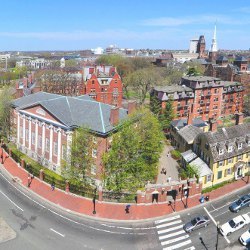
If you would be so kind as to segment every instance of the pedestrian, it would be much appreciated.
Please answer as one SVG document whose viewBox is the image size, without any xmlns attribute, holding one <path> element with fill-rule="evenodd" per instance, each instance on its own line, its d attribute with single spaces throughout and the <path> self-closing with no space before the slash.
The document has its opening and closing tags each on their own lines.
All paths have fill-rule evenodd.
<svg viewBox="0 0 250 250">
<path fill-rule="evenodd" d="M 31 183 L 31 177 L 29 173 L 28 176 L 28 182 L 27 186 L 30 187 Z"/>
<path fill-rule="evenodd" d="M 171 180 L 171 176 L 168 177 L 168 181 L 170 184 Z"/>
<path fill-rule="evenodd" d="M 127 206 L 126 204 L 125 211 L 127 215 L 130 211 L 129 210 L 131 205 L 128 204 Z"/>
<path fill-rule="evenodd" d="M 51 190 L 54 191 L 55 187 L 55 183 L 53 181 L 51 184 Z"/>
<path fill-rule="evenodd" d="M 167 173 L 166 169 L 165 167 L 163 174 L 164 173 L 165 176 Z"/>
</svg>

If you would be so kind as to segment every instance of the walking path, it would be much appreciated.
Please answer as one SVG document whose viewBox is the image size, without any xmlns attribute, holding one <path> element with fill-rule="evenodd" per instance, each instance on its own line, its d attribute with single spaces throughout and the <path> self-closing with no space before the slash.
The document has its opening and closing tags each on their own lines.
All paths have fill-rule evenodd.
<svg viewBox="0 0 250 250">
<path fill-rule="evenodd" d="M 130 204 L 129 213 L 126 213 L 125 208 L 126 204 L 122 204 L 107 202 L 102 202 L 96 201 L 96 214 L 93 214 L 93 204 L 92 199 L 81 197 L 55 188 L 53 192 L 50 185 L 37 178 L 33 179 L 29 188 L 27 187 L 28 181 L 28 175 L 27 171 L 19 166 L 12 158 L 8 157 L 6 159 L 6 153 L 4 153 L 4 165 L 0 165 L 0 167 L 5 176 L 9 176 L 10 180 L 19 180 L 14 182 L 21 185 L 25 188 L 38 195 L 42 198 L 66 210 L 69 210 L 75 213 L 100 219 L 121 220 L 129 221 L 130 220 L 140 220 L 163 216 L 174 213 L 172 207 L 166 203 L 152 204 Z M 246 187 L 247 176 L 244 180 L 240 180 L 213 191 L 210 194 L 210 201 L 240 188 Z M 188 197 L 188 208 L 199 205 L 199 196 Z M 180 201 L 176 201 L 176 211 L 184 210 L 184 202 Z"/>
</svg>

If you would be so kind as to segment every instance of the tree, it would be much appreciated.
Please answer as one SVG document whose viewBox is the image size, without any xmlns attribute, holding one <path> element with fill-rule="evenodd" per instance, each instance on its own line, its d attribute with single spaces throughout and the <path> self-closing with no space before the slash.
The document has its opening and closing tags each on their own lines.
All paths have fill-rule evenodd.
<svg viewBox="0 0 250 250">
<path fill-rule="evenodd" d="M 0 124 L 1 134 L 8 138 L 9 138 L 11 131 L 10 132 L 11 122 L 11 102 L 13 98 L 11 90 L 12 91 L 10 87 L 5 87 L 1 89 L 0 90 Z"/>
<path fill-rule="evenodd" d="M 170 100 L 166 101 L 165 108 L 161 111 L 163 112 L 159 115 L 159 119 L 162 126 L 162 129 L 165 130 L 170 128 L 171 121 L 173 120 L 175 116 L 173 108 L 173 101 L 172 99 L 168 99 Z"/>
<path fill-rule="evenodd" d="M 95 149 L 95 145 L 93 141 L 93 136 L 88 128 L 81 127 L 75 130 L 73 135 L 70 155 L 66 161 L 62 165 L 62 173 L 63 177 L 71 182 L 79 184 L 85 184 L 83 185 L 89 184 L 89 178 L 86 177 L 90 171 L 91 167 L 94 162 L 92 155 L 92 150 Z"/>
<path fill-rule="evenodd" d="M 155 114 L 155 115 L 158 119 L 160 115 L 162 110 L 161 103 L 161 102 L 157 97 L 156 93 L 155 92 L 151 92 L 150 95 L 150 109 L 153 114 Z"/>
<path fill-rule="evenodd" d="M 103 155 L 103 161 L 105 172 L 103 177 L 106 189 L 118 192 L 125 191 L 131 191 L 135 192 L 138 188 L 143 188 L 148 181 L 154 181 L 154 179 L 157 174 L 157 166 L 160 154 L 162 151 L 162 146 L 163 136 L 159 122 L 153 114 L 148 110 L 144 109 L 141 109 L 134 113 L 128 120 L 121 124 L 119 132 L 113 135 L 112 145 L 110 150 Z"/>
</svg>

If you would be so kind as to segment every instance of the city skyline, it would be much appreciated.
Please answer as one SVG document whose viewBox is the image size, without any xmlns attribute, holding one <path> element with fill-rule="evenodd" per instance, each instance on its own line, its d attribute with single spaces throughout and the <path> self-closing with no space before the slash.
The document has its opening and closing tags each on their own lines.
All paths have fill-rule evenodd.
<svg viewBox="0 0 250 250">
<path fill-rule="evenodd" d="M 22 5 L 16 0 L 2 3 L 2 22 L 0 34 L 0 51 L 8 51 L 15 50 L 19 51 L 40 50 L 80 50 L 100 47 L 105 48 L 112 44 L 122 48 L 147 49 L 170 49 L 174 50 L 188 49 L 190 39 L 204 35 L 206 40 L 206 50 L 210 49 L 215 23 L 217 23 L 217 35 L 218 49 L 250 49 L 250 6 L 246 1 L 238 0 L 236 6 L 234 1 L 218 2 L 214 0 L 202 3 L 195 0 L 188 7 L 185 0 L 170 3 L 162 0 L 154 2 L 150 1 L 136 2 L 129 1 L 118 3 L 112 0 L 108 2 L 96 1 L 90 4 L 79 0 L 73 0 L 69 2 L 55 0 L 51 2 L 47 0 L 33 2 L 28 0 Z"/>
</svg>

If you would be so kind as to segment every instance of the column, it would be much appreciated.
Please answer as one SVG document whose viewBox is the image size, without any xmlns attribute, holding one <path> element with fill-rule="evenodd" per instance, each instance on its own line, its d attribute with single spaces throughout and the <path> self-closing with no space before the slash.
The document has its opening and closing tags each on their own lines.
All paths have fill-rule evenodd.
<svg viewBox="0 0 250 250">
<path fill-rule="evenodd" d="M 20 114 L 18 111 L 17 116 L 17 144 L 21 143 L 20 142 Z"/>
<path fill-rule="evenodd" d="M 42 126 L 42 156 L 44 156 L 45 150 L 45 124 L 43 121 Z"/>
<path fill-rule="evenodd" d="M 60 166 L 61 160 L 61 147 L 62 149 L 61 140 L 61 132 L 62 132 L 60 128 L 58 130 L 58 148 L 57 152 L 58 150 L 57 159 L 57 165 Z"/>
<path fill-rule="evenodd" d="M 29 147 L 28 145 L 30 151 L 31 149 L 31 117 L 28 118 L 29 122 Z"/>
<path fill-rule="evenodd" d="M 68 131 L 66 132 L 67 138 L 67 151 L 66 149 L 67 155 L 67 161 L 70 162 L 71 156 L 71 151 L 72 137 L 72 133 L 73 135 L 72 131 Z"/>
<path fill-rule="evenodd" d="M 35 125 L 35 151 L 37 154 L 38 142 L 38 121 L 36 118 Z"/>
<path fill-rule="evenodd" d="M 25 148 L 25 115 L 22 115 L 23 121 L 23 143 L 22 143 Z"/>
<path fill-rule="evenodd" d="M 53 147 L 53 125 L 50 125 L 50 149 L 49 156 L 49 160 L 52 164 Z"/>
</svg>

